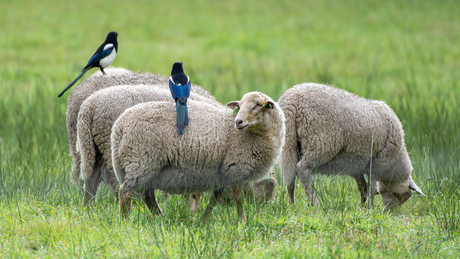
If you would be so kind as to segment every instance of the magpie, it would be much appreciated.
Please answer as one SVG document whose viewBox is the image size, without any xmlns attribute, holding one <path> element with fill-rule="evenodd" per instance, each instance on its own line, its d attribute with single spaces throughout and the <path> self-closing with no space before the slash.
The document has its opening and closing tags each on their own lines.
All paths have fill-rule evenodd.
<svg viewBox="0 0 460 259">
<path fill-rule="evenodd" d="M 71 87 L 89 70 L 94 67 L 99 67 L 102 73 L 106 75 L 103 69 L 109 66 L 114 60 L 117 54 L 118 50 L 118 44 L 117 39 L 118 33 L 114 31 L 110 31 L 105 40 L 99 47 L 90 59 L 87 64 L 83 69 L 79 76 L 78 76 L 57 96 L 60 97 Z"/>
<path fill-rule="evenodd" d="M 178 132 L 179 135 L 183 135 L 184 126 L 189 124 L 188 112 L 187 103 L 187 99 L 190 95 L 191 83 L 189 77 L 184 73 L 183 68 L 183 62 L 175 62 L 173 65 L 171 75 L 169 79 L 169 86 L 173 99 L 175 99 L 176 107 L 176 112 Z"/>
</svg>

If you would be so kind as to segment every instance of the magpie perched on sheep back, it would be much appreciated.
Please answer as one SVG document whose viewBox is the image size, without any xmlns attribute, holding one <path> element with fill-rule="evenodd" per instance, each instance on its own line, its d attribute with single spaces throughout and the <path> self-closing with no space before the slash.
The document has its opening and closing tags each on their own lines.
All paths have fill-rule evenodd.
<svg viewBox="0 0 460 259">
<path fill-rule="evenodd" d="M 173 65 L 170 79 L 169 80 L 169 85 L 172 96 L 175 100 L 176 106 L 177 126 L 179 135 L 183 135 L 184 126 L 189 124 L 188 112 L 187 105 L 187 100 L 190 95 L 191 83 L 189 77 L 184 73 L 183 68 L 183 62 L 175 62 Z"/>
<path fill-rule="evenodd" d="M 117 41 L 118 33 L 114 31 L 110 31 L 105 40 L 99 47 L 90 59 L 87 64 L 83 69 L 81 73 L 57 96 L 60 97 L 81 78 L 86 72 L 95 67 L 99 67 L 102 73 L 105 75 L 104 68 L 108 67 L 114 60 L 117 54 L 118 50 L 118 43 Z"/>
</svg>

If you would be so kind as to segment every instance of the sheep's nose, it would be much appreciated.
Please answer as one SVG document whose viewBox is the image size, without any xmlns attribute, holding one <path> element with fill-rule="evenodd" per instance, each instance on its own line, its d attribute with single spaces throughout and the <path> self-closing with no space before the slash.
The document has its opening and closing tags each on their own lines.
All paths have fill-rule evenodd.
<svg viewBox="0 0 460 259">
<path fill-rule="evenodd" d="M 243 119 L 239 118 L 236 118 L 235 121 L 235 126 L 238 130 L 242 130 L 244 129 L 249 125 L 246 123 L 244 123 Z"/>
<path fill-rule="evenodd" d="M 243 120 L 241 119 L 236 119 L 235 121 L 235 125 L 238 127 L 239 126 L 243 123 Z"/>
</svg>

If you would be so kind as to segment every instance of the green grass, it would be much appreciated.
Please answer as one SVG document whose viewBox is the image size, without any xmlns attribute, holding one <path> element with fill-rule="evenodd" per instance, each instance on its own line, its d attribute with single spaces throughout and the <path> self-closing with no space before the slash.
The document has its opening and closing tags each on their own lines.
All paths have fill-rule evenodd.
<svg viewBox="0 0 460 259">
<path fill-rule="evenodd" d="M 102 257 L 309 257 L 458 257 L 460 253 L 460 47 L 460 3 L 456 1 L 358 1 L 274 1 L 142 1 L 99 1 L 75 2 L 0 0 L 0 258 L 31 257 L 35 258 Z M 314 181 L 321 204 L 320 208 L 307 207 L 303 192 L 298 191 L 295 207 L 289 204 L 279 176 L 274 200 L 264 207 L 245 204 L 247 223 L 237 224 L 236 207 L 217 206 L 209 223 L 199 223 L 208 198 L 204 198 L 197 215 L 190 215 L 186 209 L 186 201 L 179 196 L 159 197 L 165 217 L 152 216 L 141 202 L 136 201 L 128 219 L 120 222 L 116 201 L 106 186 L 102 186 L 95 203 L 89 208 L 81 207 L 82 194 L 69 180 L 71 164 L 66 135 L 65 117 L 67 92 L 61 100 L 56 96 L 81 70 L 107 33 L 112 30 L 119 32 L 119 53 L 113 65 L 136 71 L 169 74 L 173 62 L 181 60 L 190 79 L 212 93 L 222 103 L 240 99 L 245 92 L 258 90 L 276 99 L 288 88 L 302 82 L 328 83 L 367 98 L 383 100 L 393 108 L 403 124 L 406 143 L 414 168 L 412 177 L 428 197 L 414 196 L 392 215 L 382 212 L 381 198 L 377 198 L 375 210 L 360 209 L 356 183 L 345 177 L 314 176 Z"/>
</svg>

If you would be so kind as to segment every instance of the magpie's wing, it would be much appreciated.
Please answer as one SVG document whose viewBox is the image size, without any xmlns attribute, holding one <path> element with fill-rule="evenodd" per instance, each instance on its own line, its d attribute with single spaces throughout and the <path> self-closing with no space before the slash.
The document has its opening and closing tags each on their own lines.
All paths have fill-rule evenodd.
<svg viewBox="0 0 460 259">
<path fill-rule="evenodd" d="M 186 97 L 187 99 L 188 95 L 189 91 L 190 91 L 188 86 L 187 85 L 183 86 L 179 86 L 175 85 L 174 87 L 174 91 L 177 97 L 177 98 Z"/>
<path fill-rule="evenodd" d="M 188 98 L 190 95 L 191 86 L 191 82 L 189 80 L 186 85 L 187 87 L 186 97 Z"/>
<path fill-rule="evenodd" d="M 177 86 L 172 82 L 171 78 L 169 81 L 169 85 L 170 91 L 172 95 L 173 99 L 177 99 L 178 98 L 175 92 L 175 88 Z"/>
<path fill-rule="evenodd" d="M 112 52 L 114 48 L 113 44 L 106 44 L 105 46 L 103 45 L 100 46 L 93 55 L 88 62 L 89 63 L 85 66 L 87 67 L 91 65 L 98 65 L 98 62 L 102 59 L 108 56 Z"/>
</svg>

